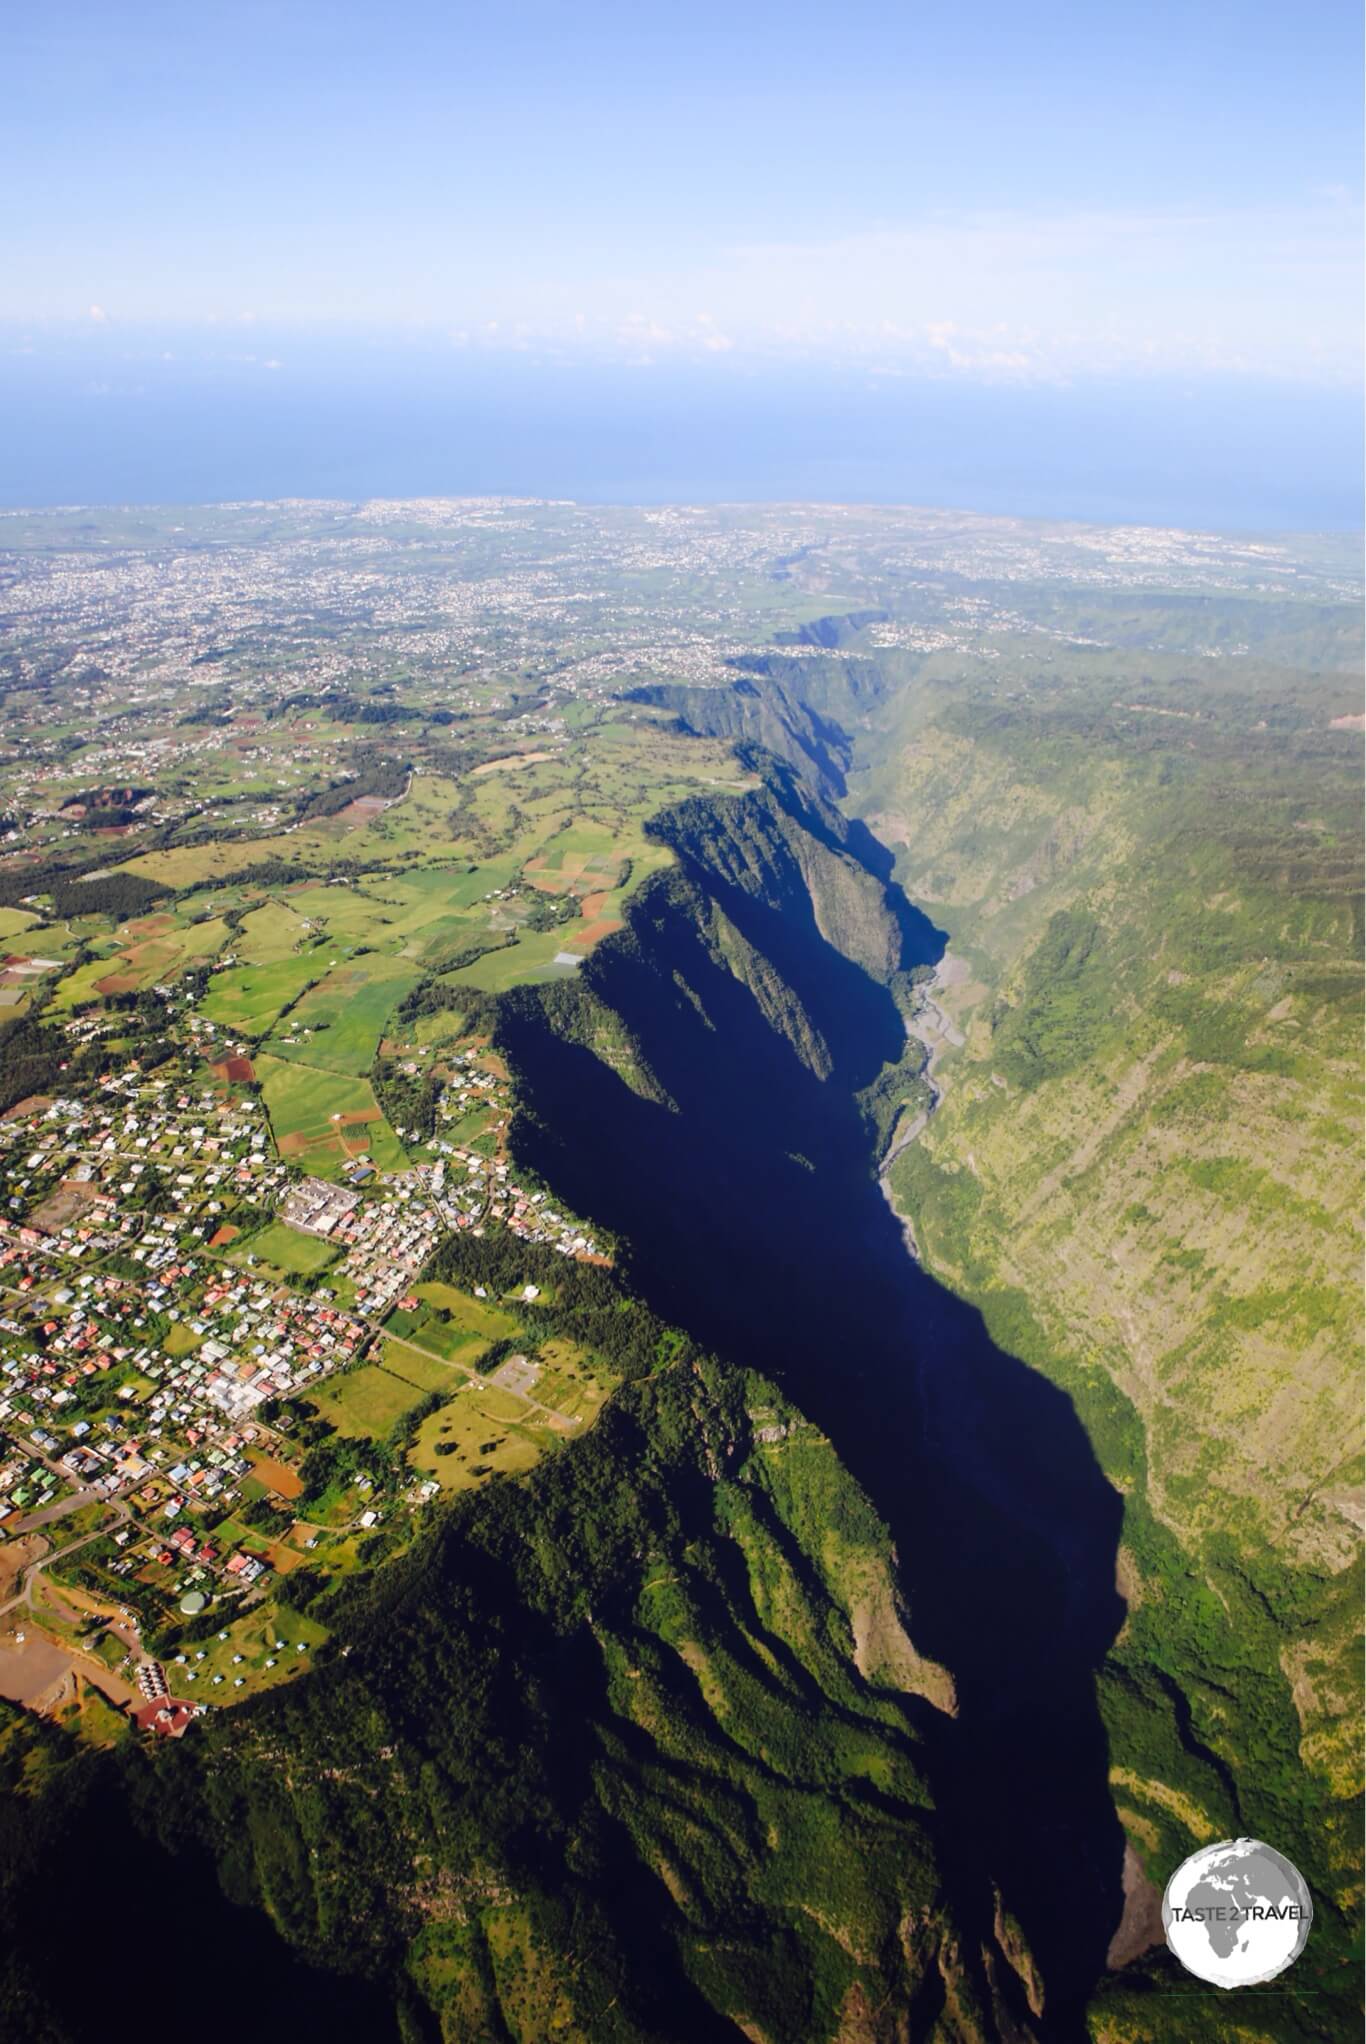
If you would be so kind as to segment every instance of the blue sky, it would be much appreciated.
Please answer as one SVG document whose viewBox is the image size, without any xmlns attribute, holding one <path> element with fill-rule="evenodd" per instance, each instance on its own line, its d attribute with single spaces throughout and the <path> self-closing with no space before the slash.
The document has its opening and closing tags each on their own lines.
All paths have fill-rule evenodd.
<svg viewBox="0 0 1366 2044">
<path fill-rule="evenodd" d="M 1271 390 L 1282 430 L 1296 402 L 1342 399 L 1340 440 L 1351 436 L 1361 381 L 1361 31 L 1356 0 L 1150 0 L 966 0 L 957 6 L 793 0 L 456 4 L 232 0 L 194 5 L 51 0 L 8 24 L 0 173 L 13 203 L 0 269 L 0 407 L 40 411 L 67 474 L 95 401 L 188 417 L 207 376 L 263 434 L 280 378 L 299 394 L 346 380 L 362 403 L 394 388 L 469 403 L 489 379 L 572 404 L 572 385 L 619 373 L 727 414 L 746 376 L 792 389 L 804 410 L 850 385 L 993 391 L 1173 390 L 1173 448 L 1193 386 L 1243 392 L 1249 435 Z M 42 438 L 29 431 L 22 474 L 0 475 L 0 496 L 40 489 Z M 120 459 L 118 489 L 136 488 L 136 465 Z M 1344 446 L 1336 485 L 1357 471 Z"/>
<path fill-rule="evenodd" d="M 631 361 L 741 349 L 999 379 L 1199 369 L 1331 380 L 1357 376 L 1360 312 L 1360 10 L 1335 0 L 1302 4 L 966 4 L 621 4 L 373 5 L 74 5 L 57 2 L 10 25 L 0 166 L 24 200 L 0 280 L 0 314 L 17 324 L 83 320 L 168 329 L 214 323 L 440 330 L 454 347 L 618 354 Z"/>
</svg>

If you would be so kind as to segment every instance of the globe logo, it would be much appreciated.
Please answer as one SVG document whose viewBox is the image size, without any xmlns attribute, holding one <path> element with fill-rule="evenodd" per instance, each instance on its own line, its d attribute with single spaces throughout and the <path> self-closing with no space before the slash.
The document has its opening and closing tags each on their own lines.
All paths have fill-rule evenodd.
<svg viewBox="0 0 1366 2044">
<path fill-rule="evenodd" d="M 1280 1974 L 1298 1958 L 1307 1940 L 1313 1913 L 1309 1888 L 1296 1867 L 1282 1854 L 1257 1839 L 1243 1838 L 1208 1845 L 1187 1858 L 1170 1878 L 1163 1897 L 1162 1915 L 1168 1946 L 1187 1970 L 1206 1982 L 1227 1989 L 1266 1983 Z"/>
</svg>

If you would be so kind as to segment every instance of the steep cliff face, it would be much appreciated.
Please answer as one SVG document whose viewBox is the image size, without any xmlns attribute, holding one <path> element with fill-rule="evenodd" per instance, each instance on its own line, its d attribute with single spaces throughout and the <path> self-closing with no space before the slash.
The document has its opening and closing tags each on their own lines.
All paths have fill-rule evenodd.
<svg viewBox="0 0 1366 2044">
<path fill-rule="evenodd" d="M 964 1041 L 940 1066 L 944 1105 L 891 1175 L 929 1266 L 982 1307 L 997 1337 L 1073 1393 L 1101 1462 L 1127 1493 L 1122 1564 L 1131 1617 L 1101 1681 L 1118 1806 L 1136 1852 L 1156 1882 L 1207 1839 L 1249 1831 L 1277 1840 L 1315 1884 L 1318 1963 L 1342 1965 L 1361 1915 L 1361 993 L 1360 744 L 1334 722 L 1349 678 L 1241 663 L 1216 685 L 1154 661 L 1141 690 L 1083 670 L 1052 683 L 1046 703 L 1007 673 L 998 696 L 923 689 L 890 708 L 886 732 L 864 745 L 856 800 L 898 855 L 898 874 L 950 929 L 959 978 L 941 996 Z"/>
<path fill-rule="evenodd" d="M 886 854 L 789 774 L 770 771 L 762 789 L 738 799 L 683 803 L 656 822 L 677 863 L 640 890 L 621 934 L 600 946 L 573 984 L 519 993 L 504 1004 L 499 1040 L 519 1083 L 515 1147 L 564 1196 L 620 1233 L 634 1279 L 653 1305 L 721 1354 L 758 1363 L 824 1431 L 892 1528 L 915 1651 L 952 1672 L 958 1713 L 930 1731 L 929 1775 L 946 1816 L 945 1850 L 956 1915 L 978 1942 L 993 1943 L 998 1906 L 1031 1957 L 1056 2036 L 1072 2034 L 1120 1914 L 1122 1840 L 1110 1800 L 1092 1677 L 1123 1615 L 1113 1584 L 1119 1501 L 1101 1476 L 1068 1400 L 991 1344 L 978 1317 L 918 1272 L 876 1182 L 866 1092 L 906 1048 L 897 979 L 937 955 L 939 938 L 886 881 Z"/>
<path fill-rule="evenodd" d="M 760 684 L 743 674 L 731 684 L 719 687 L 700 687 L 681 684 L 651 684 L 632 691 L 623 699 L 671 711 L 688 731 L 700 736 L 722 738 L 756 746 L 811 779 L 825 794 L 838 796 L 844 792 L 844 772 L 849 760 L 849 742 L 842 729 L 781 684 Z"/>
</svg>

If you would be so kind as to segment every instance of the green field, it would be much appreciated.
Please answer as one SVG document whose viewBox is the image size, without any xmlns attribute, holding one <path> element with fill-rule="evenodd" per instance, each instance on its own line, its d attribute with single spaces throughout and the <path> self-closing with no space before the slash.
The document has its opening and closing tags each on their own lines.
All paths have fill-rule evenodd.
<svg viewBox="0 0 1366 2044">
<path fill-rule="evenodd" d="M 229 1621 L 227 1605 L 219 1630 L 228 1634 L 224 1641 L 217 1634 L 181 1649 L 187 1657 L 184 1670 L 172 1663 L 166 1669 L 173 1693 L 199 1703 L 222 1705 L 245 1700 L 298 1676 L 329 1636 L 327 1629 L 307 1614 L 294 1611 L 273 1594 L 245 1615 Z M 185 1682 L 186 1671 L 193 1670 L 197 1680 L 191 1685 Z"/>
<path fill-rule="evenodd" d="M 339 966 L 301 996 L 269 1040 L 271 1053 L 283 1059 L 294 1059 L 338 1073 L 358 1076 L 371 1068 L 389 1014 L 419 977 L 413 969 L 386 958 L 369 957 Z"/>
<path fill-rule="evenodd" d="M 308 1393 L 309 1399 L 334 1428 L 343 1436 L 381 1439 L 427 1395 L 425 1388 L 380 1366 L 368 1363 L 338 1374 Z"/>
<path fill-rule="evenodd" d="M 462 1335 L 476 1337 L 486 1342 L 517 1337 L 520 1331 L 520 1323 L 513 1314 L 489 1300 L 479 1300 L 442 1281 L 433 1281 L 416 1286 L 417 1296 L 440 1314 L 448 1316 L 449 1324 Z"/>
<path fill-rule="evenodd" d="M 424 1393 L 436 1391 L 451 1392 L 462 1381 L 463 1373 L 453 1370 L 450 1362 L 421 1352 L 409 1343 L 386 1338 L 383 1349 L 383 1366 L 386 1371 L 402 1379 Z"/>
<path fill-rule="evenodd" d="M 198 1012 L 227 1031 L 251 1038 L 262 1038 L 285 1009 L 301 995 L 306 988 L 326 971 L 319 951 L 313 951 L 304 957 L 289 955 L 264 964 L 233 967 L 216 974 Z"/>
<path fill-rule="evenodd" d="M 234 1242 L 229 1253 L 230 1261 L 245 1262 L 249 1256 L 267 1262 L 282 1273 L 311 1274 L 323 1270 L 338 1257 L 338 1245 L 303 1233 L 277 1220 L 253 1236 Z"/>
</svg>

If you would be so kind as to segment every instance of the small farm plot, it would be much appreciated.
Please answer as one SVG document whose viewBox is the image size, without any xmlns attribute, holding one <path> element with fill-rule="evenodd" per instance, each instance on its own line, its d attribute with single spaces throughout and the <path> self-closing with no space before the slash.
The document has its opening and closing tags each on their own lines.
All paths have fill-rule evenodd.
<svg viewBox="0 0 1366 2044">
<path fill-rule="evenodd" d="M 126 926 L 124 935 L 130 939 L 108 953 L 78 968 L 61 983 L 53 1002 L 58 1009 L 71 1009 L 104 996 L 143 991 L 155 985 L 174 981 L 186 970 L 218 955 L 229 935 L 227 924 L 215 918 L 152 935 L 135 935 L 136 925 Z"/>
<path fill-rule="evenodd" d="M 335 1176 L 351 1159 L 368 1154 L 379 1169 L 399 1169 L 406 1160 L 400 1145 L 387 1124 L 368 1081 L 264 1055 L 254 1062 L 280 1155 L 302 1163 L 319 1177 Z"/>
</svg>

